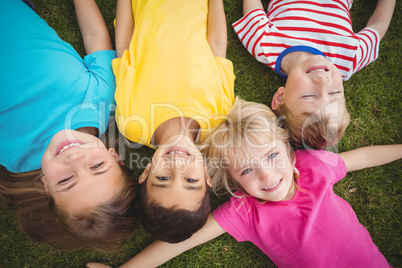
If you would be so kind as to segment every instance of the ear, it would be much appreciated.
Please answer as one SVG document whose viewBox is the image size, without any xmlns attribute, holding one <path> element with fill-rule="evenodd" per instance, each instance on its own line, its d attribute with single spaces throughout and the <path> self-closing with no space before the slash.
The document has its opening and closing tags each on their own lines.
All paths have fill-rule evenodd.
<svg viewBox="0 0 402 268">
<path fill-rule="evenodd" d="M 271 107 L 272 110 L 277 110 L 279 106 L 279 105 L 283 104 L 283 97 L 285 89 L 284 87 L 279 87 L 277 91 L 274 95 L 272 100 Z"/>
<path fill-rule="evenodd" d="M 212 187 L 212 181 L 209 175 L 206 166 L 204 169 L 204 174 L 206 181 L 207 185 L 210 187 Z"/>
<path fill-rule="evenodd" d="M 115 149 L 116 148 L 109 148 L 108 150 L 114 158 L 120 165 L 124 166 L 124 164 L 122 160 L 120 160 L 120 158 Z"/>
<path fill-rule="evenodd" d="M 151 164 L 147 164 L 147 165 L 143 173 L 140 175 L 139 180 L 139 184 L 141 184 L 145 181 L 149 174 L 151 169 Z"/>
<path fill-rule="evenodd" d="M 44 186 L 44 188 L 48 198 L 50 198 L 49 190 L 48 187 L 47 182 L 45 176 L 42 176 L 42 179 L 41 179 Z"/>
</svg>

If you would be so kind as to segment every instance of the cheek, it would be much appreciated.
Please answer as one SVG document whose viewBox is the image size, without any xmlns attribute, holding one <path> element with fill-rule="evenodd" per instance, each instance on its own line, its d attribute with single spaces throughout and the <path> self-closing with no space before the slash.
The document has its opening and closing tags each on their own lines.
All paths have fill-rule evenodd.
<svg viewBox="0 0 402 268">
<path fill-rule="evenodd" d="M 310 86 L 311 82 L 305 75 L 304 73 L 293 72 L 291 76 L 289 76 L 286 82 L 286 86 L 285 86 L 287 93 L 290 93 L 290 95 L 300 92 L 304 92 L 303 91 Z"/>
<path fill-rule="evenodd" d="M 283 157 L 278 157 L 280 158 L 276 158 L 275 164 L 275 168 L 281 170 L 289 170 L 287 169 L 291 168 L 291 164 L 287 158 Z"/>
<path fill-rule="evenodd" d="M 43 175 L 45 176 L 49 186 L 55 183 L 65 175 L 64 169 L 58 165 L 58 164 L 51 161 L 48 161 L 44 163 L 41 168 Z"/>
<path fill-rule="evenodd" d="M 241 188 L 242 188 L 247 192 L 249 193 L 253 191 L 254 187 L 253 186 L 255 185 L 254 181 L 248 180 L 236 180 L 239 185 L 240 183 Z"/>
</svg>

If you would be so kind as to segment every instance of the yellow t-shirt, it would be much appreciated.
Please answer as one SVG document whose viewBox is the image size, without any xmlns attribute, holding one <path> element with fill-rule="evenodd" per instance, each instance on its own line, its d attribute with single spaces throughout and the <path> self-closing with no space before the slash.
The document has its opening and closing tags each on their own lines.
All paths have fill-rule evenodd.
<svg viewBox="0 0 402 268">
<path fill-rule="evenodd" d="M 201 125 L 201 141 L 203 134 L 224 120 L 227 113 L 234 101 L 234 77 L 232 61 L 222 58 L 214 57 L 206 39 L 208 0 L 160 0 L 136 1 L 132 2 L 135 21 L 135 28 L 130 45 L 129 50 L 124 52 L 122 58 L 113 60 L 113 70 L 116 77 L 116 121 L 120 132 L 129 140 L 152 147 L 150 141 L 155 130 L 164 122 L 175 117 L 186 117 L 194 119 Z"/>
</svg>

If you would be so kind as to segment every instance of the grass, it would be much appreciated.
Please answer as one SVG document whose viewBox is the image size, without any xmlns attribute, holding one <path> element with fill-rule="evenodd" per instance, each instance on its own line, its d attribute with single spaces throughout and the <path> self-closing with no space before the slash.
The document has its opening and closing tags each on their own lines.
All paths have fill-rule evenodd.
<svg viewBox="0 0 402 268">
<path fill-rule="evenodd" d="M 345 82 L 345 94 L 347 98 L 347 105 L 352 118 L 344 138 L 338 147 L 341 152 L 368 145 L 401 143 L 401 89 L 402 75 L 401 71 L 402 59 L 401 30 L 402 2 L 398 0 L 391 25 L 380 46 L 380 56 L 376 61 L 354 75 L 349 81 Z M 353 172 L 335 186 L 335 192 L 351 204 L 361 222 L 368 230 L 373 240 L 393 267 L 402 267 L 402 247 L 401 208 L 402 172 L 400 166 L 401 160 L 384 166 Z M 154 240 L 140 226 L 127 242 L 121 251 L 114 254 L 99 253 L 88 250 L 80 250 L 69 252 L 60 252 L 45 245 L 32 243 L 19 231 L 12 210 L 6 211 L 6 207 L 0 206 L 0 267 L 83 267 L 87 261 L 99 261 L 115 267 L 122 264 Z M 255 60 L 242 46 L 229 25 L 241 17 L 242 11 L 241 1 L 224 0 L 228 26 L 228 58 L 233 61 L 236 75 L 235 88 L 236 93 L 245 99 L 269 104 L 276 88 L 284 84 L 284 80 L 268 68 Z M 226 234 L 214 240 L 191 250 L 166 263 L 163 267 L 275 267 L 271 261 L 252 243 L 239 243 Z M 61 38 L 72 44 L 80 54 L 85 55 L 71 0 L 36 0 L 37 11 L 59 34 Z M 355 0 L 351 13 L 355 31 L 363 28 L 375 7 L 376 0 Z M 116 0 L 97 0 L 111 33 L 113 37 L 113 21 L 115 14 Z M 126 149 L 126 155 L 135 152 L 146 159 L 152 155 L 152 150 L 142 147 L 138 149 Z M 213 209 L 225 201 L 212 196 Z M 265 8 L 269 1 L 263 1 Z"/>
</svg>

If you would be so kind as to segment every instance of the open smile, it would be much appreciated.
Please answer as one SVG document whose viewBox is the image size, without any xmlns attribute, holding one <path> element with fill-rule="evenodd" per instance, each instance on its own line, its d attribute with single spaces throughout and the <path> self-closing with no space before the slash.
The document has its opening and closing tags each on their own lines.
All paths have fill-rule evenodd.
<svg viewBox="0 0 402 268">
<path fill-rule="evenodd" d="M 57 147 L 55 155 L 56 156 L 74 147 L 84 144 L 83 142 L 77 140 L 71 141 L 72 140 L 68 140 L 63 142 Z"/>
<path fill-rule="evenodd" d="M 191 155 L 185 148 L 179 147 L 174 147 L 172 148 L 165 154 L 170 155 L 182 155 L 191 156 Z"/>
<path fill-rule="evenodd" d="M 322 72 L 328 72 L 329 70 L 329 68 L 327 66 L 323 65 L 319 65 L 311 67 L 305 72 L 307 73 Z"/>
<path fill-rule="evenodd" d="M 268 187 L 262 189 L 265 191 L 273 191 L 280 185 L 283 180 L 283 178 L 282 178 L 274 184 Z"/>
</svg>

